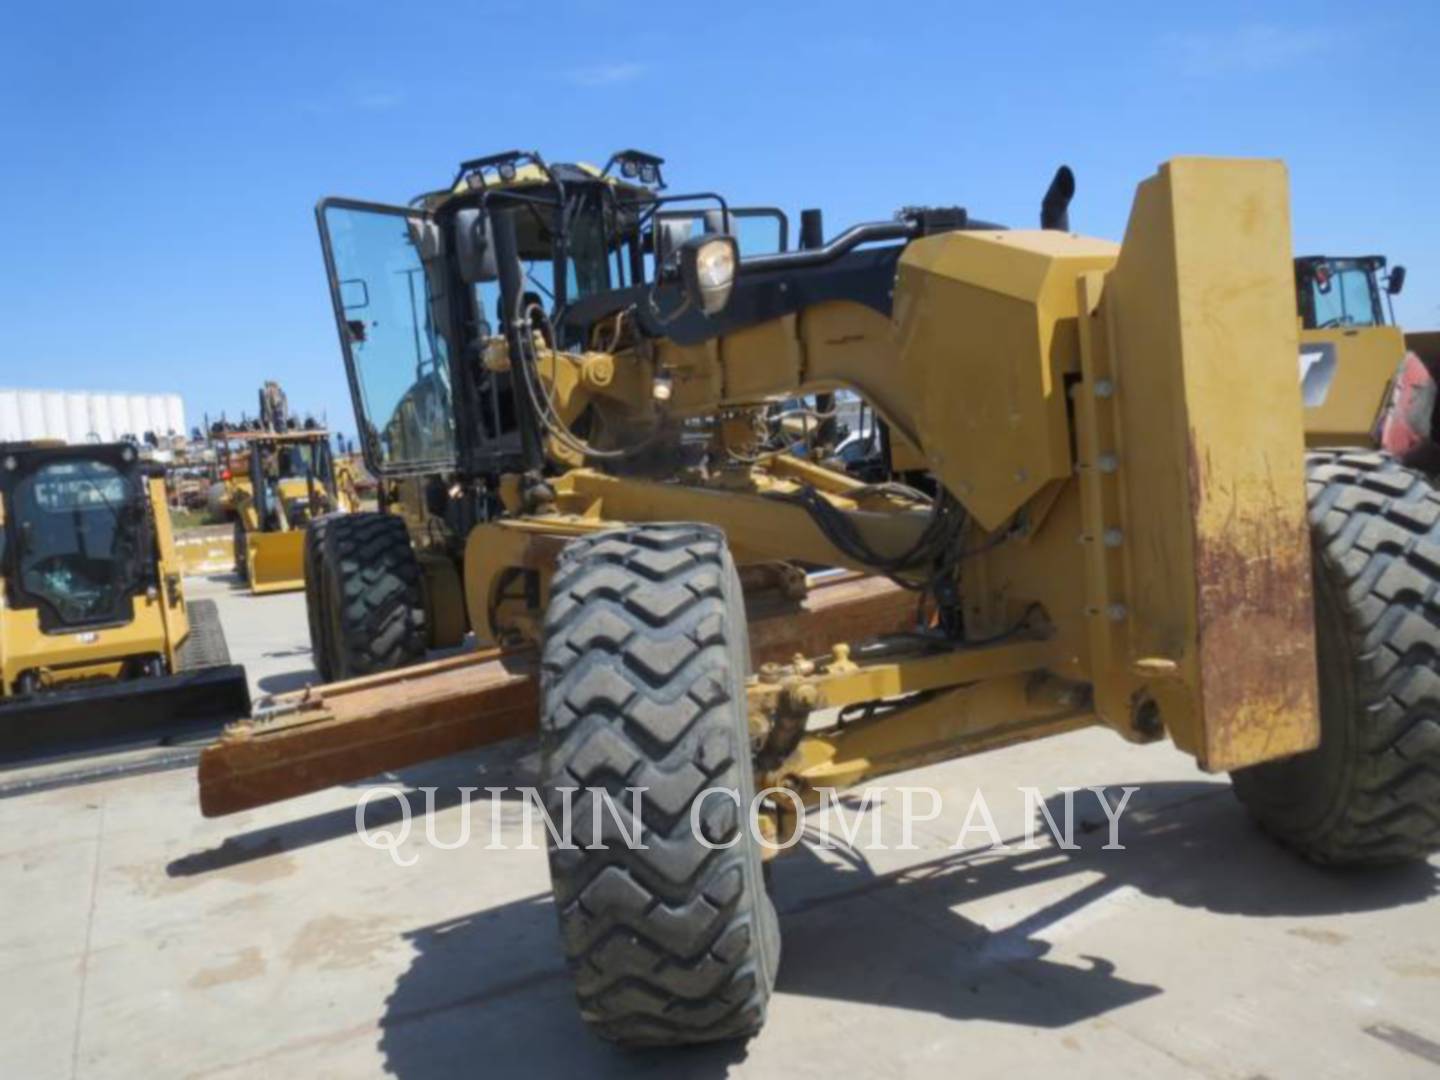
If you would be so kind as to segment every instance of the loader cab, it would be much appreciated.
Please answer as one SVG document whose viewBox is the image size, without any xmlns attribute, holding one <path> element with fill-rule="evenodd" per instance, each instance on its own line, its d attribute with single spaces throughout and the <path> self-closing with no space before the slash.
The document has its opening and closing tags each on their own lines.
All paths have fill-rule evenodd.
<svg viewBox="0 0 1440 1080">
<path fill-rule="evenodd" d="M 1384 256 L 1307 256 L 1294 259 L 1299 332 L 1301 389 L 1308 446 L 1373 445 L 1389 390 L 1406 353 L 1405 337 L 1393 318 L 1392 297 L 1401 291 L 1406 276 L 1403 266 L 1388 268 Z"/>
<path fill-rule="evenodd" d="M 267 532 L 301 527 L 313 517 L 337 505 L 337 489 L 328 435 L 322 431 L 254 438 L 250 443 L 249 475 L 260 529 Z"/>
<path fill-rule="evenodd" d="M 1405 278 L 1405 267 L 1397 266 L 1386 273 L 1387 260 L 1382 256 L 1344 257 L 1307 256 L 1295 259 L 1295 268 L 1298 308 L 1302 327 L 1307 330 L 1375 327 L 1395 324 L 1390 299 L 1401 291 Z"/>
<path fill-rule="evenodd" d="M 154 583 L 152 524 L 148 512 L 144 473 L 134 447 L 128 444 L 67 446 L 0 445 L 0 568 L 4 576 L 5 606 L 11 610 L 36 609 L 42 633 L 61 633 L 127 623 L 134 617 L 134 598 Z"/>
</svg>

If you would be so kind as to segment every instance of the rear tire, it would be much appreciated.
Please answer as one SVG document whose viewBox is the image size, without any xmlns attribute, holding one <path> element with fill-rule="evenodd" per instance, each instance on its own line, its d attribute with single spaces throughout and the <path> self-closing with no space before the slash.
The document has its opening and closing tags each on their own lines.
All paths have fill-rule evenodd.
<svg viewBox="0 0 1440 1080">
<path fill-rule="evenodd" d="M 320 635 L 326 646 L 330 678 L 343 679 L 389 671 L 413 664 L 425 658 L 426 643 L 421 572 L 403 520 L 395 515 L 369 512 L 334 516 L 326 528 L 320 552 L 321 577 L 328 628 Z"/>
<path fill-rule="evenodd" d="M 1320 680 L 1321 746 L 1309 753 L 1235 772 L 1235 792 L 1268 832 L 1312 861 L 1335 864 L 1380 864 L 1423 859 L 1440 849 L 1440 578 L 1440 495 L 1424 478 L 1381 453 L 1331 452 L 1309 454 L 1307 464 Z"/>
<path fill-rule="evenodd" d="M 189 632 L 177 651 L 177 665 L 180 673 L 211 667 L 228 665 L 231 661 L 229 649 L 219 617 L 217 603 L 212 600 L 195 600 L 186 605 L 189 627 Z"/>
<path fill-rule="evenodd" d="M 748 638 L 740 584 L 720 531 L 702 525 L 624 528 L 571 542 L 560 557 L 545 621 L 540 732 L 544 797 L 552 820 L 561 821 L 564 788 L 575 788 L 575 849 L 550 846 L 550 871 L 564 950 L 573 974 L 582 1017 L 599 1036 L 631 1045 L 678 1044 L 747 1037 L 761 1028 L 781 954 L 778 922 L 763 881 L 759 846 L 747 825 L 755 787 L 747 721 Z M 639 851 L 627 846 L 605 807 L 583 789 L 605 788 L 621 817 L 632 824 L 628 787 L 642 787 Z M 701 830 L 712 844 L 734 844 L 711 850 L 691 831 L 692 808 L 707 788 L 735 789 L 741 804 L 714 794 L 702 803 Z M 602 817 L 604 848 L 590 849 L 592 813 Z"/>
<path fill-rule="evenodd" d="M 307 618 L 314 667 L 324 683 L 332 680 L 331 661 L 332 646 L 328 638 L 330 620 L 325 601 L 324 578 L 322 571 L 324 538 L 332 517 L 328 515 L 311 521 L 306 529 L 302 561 L 306 600 Z"/>
</svg>

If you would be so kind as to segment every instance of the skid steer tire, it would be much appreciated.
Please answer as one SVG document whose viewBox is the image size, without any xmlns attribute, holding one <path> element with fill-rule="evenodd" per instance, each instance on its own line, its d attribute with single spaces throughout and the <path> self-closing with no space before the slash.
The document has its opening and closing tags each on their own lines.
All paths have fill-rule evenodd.
<svg viewBox="0 0 1440 1080">
<path fill-rule="evenodd" d="M 307 526 L 304 544 L 302 565 L 305 590 L 307 617 L 313 664 L 322 681 L 329 682 L 333 677 L 331 670 L 331 644 L 327 638 L 330 623 L 322 570 L 324 537 L 332 516 L 323 516 L 310 522 Z"/>
<path fill-rule="evenodd" d="M 1232 777 L 1237 794 L 1268 832 L 1312 861 L 1333 864 L 1382 864 L 1422 859 L 1440 849 L 1440 559 L 1440 494 L 1421 476 L 1377 452 L 1327 452 L 1307 455 L 1307 485 L 1312 539 L 1320 693 L 1321 746 L 1309 753 L 1235 772 Z"/>
<path fill-rule="evenodd" d="M 195 600 L 186 605 L 189 627 L 188 634 L 177 651 L 177 667 L 181 673 L 212 667 L 227 665 L 232 662 L 215 600 Z"/>
<path fill-rule="evenodd" d="M 248 566 L 248 541 L 243 522 L 238 519 L 234 522 L 233 533 L 233 544 L 235 560 L 235 571 L 242 583 L 248 584 L 249 579 Z"/>
<path fill-rule="evenodd" d="M 424 659 L 426 645 L 421 572 L 403 520 L 395 515 L 370 512 L 335 516 L 326 528 L 320 553 L 325 610 L 329 625 L 321 640 L 327 642 L 328 670 L 332 679 L 345 679 L 399 669 Z"/>
<path fill-rule="evenodd" d="M 747 823 L 755 788 L 747 722 L 748 638 L 740 584 L 720 531 L 700 525 L 657 525 L 611 531 L 573 542 L 561 554 L 545 619 L 540 734 L 544 798 L 551 820 L 560 821 L 567 787 L 573 792 L 574 848 L 550 844 L 550 869 L 562 941 L 584 1020 L 602 1037 L 630 1045 L 684 1044 L 747 1037 L 761 1028 L 779 963 L 779 925 L 763 881 L 759 846 Z M 613 815 L 590 790 L 603 788 L 633 836 L 630 788 L 642 788 L 638 851 L 625 842 Z M 691 828 L 693 807 L 712 788 L 734 790 L 739 801 L 713 794 L 701 801 L 698 820 L 712 851 Z M 602 821 L 601 848 L 591 849 L 594 814 Z"/>
</svg>

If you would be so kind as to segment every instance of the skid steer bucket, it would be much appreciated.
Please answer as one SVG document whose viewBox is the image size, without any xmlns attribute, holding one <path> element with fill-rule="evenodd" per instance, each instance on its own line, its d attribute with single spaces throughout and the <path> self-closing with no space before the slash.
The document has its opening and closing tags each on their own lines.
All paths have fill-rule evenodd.
<svg viewBox="0 0 1440 1080">
<path fill-rule="evenodd" d="M 258 594 L 304 589 L 303 562 L 304 530 L 266 533 L 250 533 L 247 539 L 247 561 L 248 579 L 253 593 Z"/>
<path fill-rule="evenodd" d="M 173 675 L 130 680 L 77 683 L 72 687 L 9 698 L 0 704 L 0 764 L 134 741 L 144 741 L 216 727 L 249 714 L 250 696 L 243 666 L 223 665 Z"/>
</svg>

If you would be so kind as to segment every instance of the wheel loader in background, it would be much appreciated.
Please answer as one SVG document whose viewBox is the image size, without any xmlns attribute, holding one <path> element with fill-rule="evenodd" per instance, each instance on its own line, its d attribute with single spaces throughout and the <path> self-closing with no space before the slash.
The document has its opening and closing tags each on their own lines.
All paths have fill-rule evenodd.
<svg viewBox="0 0 1440 1080">
<path fill-rule="evenodd" d="M 354 482 L 348 466 L 334 462 L 328 431 L 317 428 L 228 432 L 245 446 L 245 472 L 229 471 L 230 502 L 235 515 L 234 532 L 235 570 L 255 595 L 305 588 L 303 557 L 306 526 L 325 515 L 349 513 L 359 508 Z"/>
<path fill-rule="evenodd" d="M 141 463 L 133 443 L 67 446 L 34 442 L 0 444 L 0 745 L 0 762 L 89 746 L 101 742 L 143 738 L 246 717 L 251 705 L 244 669 L 231 663 L 213 600 L 186 602 L 171 531 L 162 469 Z"/>
<path fill-rule="evenodd" d="M 1307 256 L 1294 259 L 1300 324 L 1302 392 L 1305 405 L 1307 441 L 1312 445 L 1377 445 L 1402 463 L 1435 475 L 1440 467 L 1440 331 L 1403 332 L 1394 321 L 1392 298 L 1401 292 L 1407 275 L 1402 265 L 1388 269 L 1385 256 Z"/>
<path fill-rule="evenodd" d="M 219 815 L 538 730 L 545 806 L 557 822 L 570 801 L 581 837 L 600 819 L 602 844 L 549 849 L 556 910 L 584 1020 L 602 1036 L 628 1043 L 684 1043 L 746 1036 L 762 1025 L 780 954 L 779 928 L 761 866 L 797 830 L 797 807 L 901 770 L 1096 724 L 1138 744 L 1167 737 L 1208 772 L 1231 772 L 1237 793 L 1267 831 L 1314 861 L 1363 864 L 1422 858 L 1440 846 L 1440 691 L 1437 675 L 1440 494 L 1380 451 L 1306 448 L 1285 166 L 1275 161 L 1176 158 L 1139 186 L 1122 244 L 1082 237 L 1067 228 L 1073 177 L 1062 169 L 1042 203 L 1041 229 L 1005 229 L 954 207 L 915 208 L 823 238 L 816 211 L 792 251 L 781 212 L 666 192 L 658 157 L 626 150 L 599 169 L 513 152 L 463 163 L 452 184 L 403 206 L 326 198 L 316 212 L 367 467 L 381 480 L 384 513 L 341 516 L 311 527 L 307 571 L 316 657 L 343 681 L 280 700 L 262 722 L 237 724 L 200 759 L 201 810 Z M 895 482 L 867 483 L 763 443 L 772 403 L 844 390 L 856 393 L 886 422 L 893 471 L 928 477 L 933 495 Z M 424 651 L 469 630 L 479 650 L 423 663 Z M 621 820 L 640 829 L 641 848 L 622 842 Z M 637 820 L 624 793 L 643 788 Z"/>
</svg>

